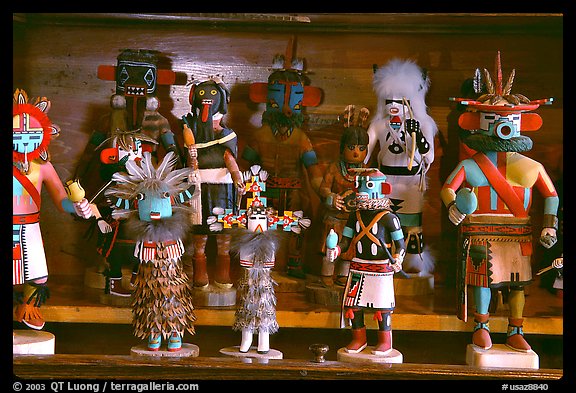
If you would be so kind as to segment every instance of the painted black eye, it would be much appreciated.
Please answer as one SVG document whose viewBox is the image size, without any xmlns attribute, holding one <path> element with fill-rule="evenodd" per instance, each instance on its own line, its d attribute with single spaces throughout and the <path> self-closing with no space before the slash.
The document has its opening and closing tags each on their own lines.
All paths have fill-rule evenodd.
<svg viewBox="0 0 576 393">
<path fill-rule="evenodd" d="M 218 90 L 212 89 L 210 92 L 211 95 L 213 96 L 217 95 L 218 92 L 216 91 Z"/>
<path fill-rule="evenodd" d="M 139 200 L 143 200 L 145 199 L 145 195 L 141 193 L 138 193 L 135 198 L 135 199 Z"/>
<path fill-rule="evenodd" d="M 162 195 L 163 198 L 168 198 L 170 197 L 170 193 L 168 192 L 163 192 Z"/>
<path fill-rule="evenodd" d="M 372 181 L 368 181 L 366 184 L 366 186 L 369 190 L 370 189 L 374 188 L 375 183 Z"/>
</svg>

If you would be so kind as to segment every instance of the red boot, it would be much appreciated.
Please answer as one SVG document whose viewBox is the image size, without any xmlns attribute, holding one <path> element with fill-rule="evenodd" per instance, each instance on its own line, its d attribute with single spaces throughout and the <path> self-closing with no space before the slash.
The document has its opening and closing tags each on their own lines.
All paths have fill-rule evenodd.
<svg viewBox="0 0 576 393">
<path fill-rule="evenodd" d="M 523 318 L 509 318 L 509 322 L 508 329 L 507 333 L 506 346 L 514 350 L 521 352 L 527 352 L 531 350 L 531 346 L 527 343 L 524 337 L 522 326 L 523 322 Z"/>
<path fill-rule="evenodd" d="M 376 345 L 372 351 L 372 354 L 382 356 L 388 354 L 392 349 L 392 335 L 391 330 L 386 331 L 382 330 L 378 330 L 377 333 L 378 341 Z"/>
<path fill-rule="evenodd" d="M 352 335 L 352 341 L 345 347 L 345 351 L 349 353 L 358 353 L 367 347 L 366 328 L 365 326 L 357 329 L 351 329 Z"/>
<path fill-rule="evenodd" d="M 214 280 L 215 285 L 221 288 L 231 288 L 233 285 L 232 281 L 230 277 L 230 254 L 224 255 L 217 255 L 216 262 L 216 268 Z"/>
<path fill-rule="evenodd" d="M 474 313 L 474 320 L 476 324 L 474 328 L 474 332 L 472 338 L 472 343 L 478 347 L 482 349 L 487 350 L 492 347 L 492 343 L 489 332 L 490 332 L 488 325 L 489 319 L 489 313 L 483 314 Z"/>
<path fill-rule="evenodd" d="M 209 279 L 207 269 L 207 260 L 206 255 L 195 255 L 192 257 L 193 263 L 193 281 L 194 287 L 203 288 L 208 287 Z"/>
</svg>

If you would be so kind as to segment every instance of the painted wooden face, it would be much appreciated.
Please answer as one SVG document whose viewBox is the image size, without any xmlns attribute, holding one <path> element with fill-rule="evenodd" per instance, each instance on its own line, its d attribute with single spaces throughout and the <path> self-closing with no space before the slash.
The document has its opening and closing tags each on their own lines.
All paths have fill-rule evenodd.
<svg viewBox="0 0 576 393">
<path fill-rule="evenodd" d="M 118 57 L 116 71 L 116 94 L 123 95 L 126 99 L 126 108 L 128 112 L 129 126 L 130 129 L 140 128 L 143 115 L 146 105 L 146 97 L 156 96 L 157 82 L 157 67 L 155 57 L 151 54 L 127 50 Z"/>
<path fill-rule="evenodd" d="M 268 230 L 268 216 L 264 208 L 256 208 L 254 209 L 250 209 L 247 214 L 247 229 L 252 232 L 263 232 Z"/>
<path fill-rule="evenodd" d="M 342 153 L 343 159 L 346 163 L 353 164 L 358 164 L 363 163 L 365 158 L 367 154 L 367 146 L 365 145 L 350 144 L 350 145 L 345 146 Z"/>
<path fill-rule="evenodd" d="M 403 102 L 402 98 L 394 97 L 385 100 L 384 114 L 388 116 L 390 125 L 394 130 L 399 130 L 402 125 L 403 119 L 407 118 L 407 115 L 409 110 L 407 106 Z"/>
<path fill-rule="evenodd" d="M 13 160 L 20 161 L 31 160 L 38 157 L 43 150 L 44 152 L 50 141 L 52 127 L 49 119 L 40 108 L 30 104 L 19 104 L 14 106 L 13 115 Z"/>
<path fill-rule="evenodd" d="M 277 72 L 271 75 L 268 83 L 267 100 L 267 111 L 282 112 L 285 116 L 290 117 L 295 114 L 300 114 L 302 110 L 302 104 L 304 96 L 304 86 L 298 75 L 293 72 L 283 71 L 285 72 Z"/>
<path fill-rule="evenodd" d="M 500 114 L 496 113 L 490 113 L 480 112 L 480 129 L 488 135 L 497 137 L 504 140 L 520 136 L 521 122 L 521 113 Z"/>
<path fill-rule="evenodd" d="M 136 196 L 138 201 L 137 206 L 140 220 L 149 222 L 164 219 L 172 216 L 172 204 L 170 194 L 164 191 L 157 192 L 152 192 L 140 193 Z"/>
<path fill-rule="evenodd" d="M 391 185 L 388 183 L 386 183 L 386 176 L 382 174 L 377 175 L 367 175 L 357 176 L 355 185 L 356 189 L 356 195 L 357 201 L 366 201 L 370 199 L 379 199 L 383 198 L 391 192 Z"/>
</svg>

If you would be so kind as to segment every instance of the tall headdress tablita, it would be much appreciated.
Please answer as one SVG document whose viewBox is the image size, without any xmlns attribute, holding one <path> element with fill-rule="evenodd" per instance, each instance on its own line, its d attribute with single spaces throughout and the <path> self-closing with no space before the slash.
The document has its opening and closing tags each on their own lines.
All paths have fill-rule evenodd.
<svg viewBox="0 0 576 393">
<path fill-rule="evenodd" d="M 338 116 L 338 121 L 342 124 L 344 128 L 354 127 L 358 127 L 362 128 L 367 129 L 369 125 L 368 119 L 370 112 L 366 107 L 362 107 L 356 114 L 356 106 L 351 104 L 347 105 L 342 114 Z"/>
<path fill-rule="evenodd" d="M 271 70 L 273 75 L 277 72 L 286 72 L 301 77 L 305 74 L 304 67 L 304 59 L 295 57 L 296 49 L 296 39 L 293 35 L 289 41 L 284 55 L 280 54 L 275 55 L 273 59 L 273 64 Z M 305 107 L 315 107 L 320 104 L 322 97 L 322 90 L 317 87 L 305 85 L 303 80 L 304 93 L 301 105 Z M 259 103 L 266 103 L 268 95 L 268 82 L 254 82 L 249 87 L 249 97 L 252 102 Z"/>
<path fill-rule="evenodd" d="M 495 60 L 495 68 L 493 77 L 485 67 L 482 71 L 476 68 L 473 84 L 475 93 L 481 94 L 477 99 L 461 98 L 457 98 L 451 97 L 450 100 L 458 102 L 474 110 L 485 112 L 510 113 L 530 111 L 537 109 L 541 104 L 552 104 L 554 98 L 548 98 L 535 100 L 531 100 L 522 94 L 511 92 L 516 72 L 515 68 L 512 70 L 505 84 L 503 84 L 503 75 L 502 71 L 500 51 L 498 51 Z"/>
<path fill-rule="evenodd" d="M 32 149 L 22 152 L 13 147 L 13 162 L 22 164 L 26 167 L 30 161 L 39 158 L 45 161 L 49 160 L 48 146 L 53 138 L 59 137 L 60 127 L 52 123 L 47 114 L 51 107 L 51 102 L 45 97 L 39 97 L 29 101 L 27 93 L 21 89 L 16 89 L 13 96 L 13 133 L 20 133 L 18 132 L 26 133 L 35 130 L 42 134 L 40 141 L 32 145 Z"/>
<path fill-rule="evenodd" d="M 479 112 L 490 113 L 497 113 L 503 115 L 515 113 L 522 113 L 521 125 L 520 131 L 536 131 L 542 126 L 542 118 L 536 113 L 523 113 L 533 111 L 541 105 L 549 105 L 553 103 L 553 98 L 547 98 L 535 100 L 531 100 L 523 95 L 511 92 L 516 72 L 512 70 L 505 84 L 503 82 L 500 52 L 498 51 L 496 56 L 494 78 L 490 74 L 485 68 L 482 72 L 476 68 L 473 84 L 476 93 L 485 93 L 480 95 L 477 99 L 450 97 L 450 101 L 458 102 L 471 110 L 460 115 L 459 122 L 460 127 L 467 130 L 474 130 L 479 128 Z"/>
</svg>

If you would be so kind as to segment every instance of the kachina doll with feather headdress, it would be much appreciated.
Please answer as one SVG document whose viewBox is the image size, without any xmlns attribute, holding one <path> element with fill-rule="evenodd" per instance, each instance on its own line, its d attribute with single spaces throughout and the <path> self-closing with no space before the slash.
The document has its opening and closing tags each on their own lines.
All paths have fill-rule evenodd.
<svg viewBox="0 0 576 393">
<path fill-rule="evenodd" d="M 58 211 L 71 213 L 86 219 L 92 216 L 92 210 L 81 189 L 66 189 L 62 183 L 50 160 L 48 149 L 50 142 L 59 135 L 59 127 L 51 122 L 47 115 L 52 103 L 44 96 L 29 101 L 26 91 L 17 88 L 13 97 L 13 282 L 17 304 L 14 311 L 16 320 L 35 330 L 40 330 L 46 325 L 39 308 L 49 296 L 48 285 L 48 269 L 40 225 L 41 195 L 43 185 L 48 190 L 48 194 Z"/>
<path fill-rule="evenodd" d="M 471 286 L 475 305 L 474 318 L 473 347 L 486 351 L 492 347 L 489 325 L 490 307 L 498 302 L 491 302 L 493 291 L 504 290 L 508 292 L 507 300 L 509 311 L 506 346 L 517 352 L 528 352 L 532 349 L 524 337 L 523 324 L 523 314 L 525 302 L 524 288 L 532 282 L 531 261 L 533 235 L 530 214 L 533 190 L 537 189 L 543 197 L 542 228 L 539 238 L 540 243 L 547 249 L 557 242 L 557 214 L 559 199 L 553 183 L 542 164 L 521 154 L 532 149 L 532 140 L 520 132 L 539 130 L 543 119 L 537 114 L 531 112 L 543 104 L 550 104 L 552 99 L 531 100 L 522 95 L 511 91 L 515 73 L 513 69 L 505 85 L 503 82 L 499 51 L 495 63 L 495 74 L 491 75 L 487 70 L 476 73 L 475 84 L 478 93 L 483 93 L 476 99 L 454 99 L 470 109 L 459 117 L 458 125 L 470 133 L 461 140 L 474 154 L 461 161 L 446 179 L 441 191 L 441 198 L 448 211 L 449 220 L 459 228 L 457 272 L 458 276 L 458 318 L 467 321 L 467 287 Z"/>
<path fill-rule="evenodd" d="M 305 180 L 307 175 L 312 190 L 317 193 L 322 177 L 316 153 L 310 140 L 304 129 L 304 107 L 319 105 L 322 97 L 322 92 L 319 88 L 307 85 L 308 81 L 303 69 L 304 65 L 303 59 L 293 58 L 295 45 L 293 38 L 288 45 L 286 56 L 278 55 L 274 58 L 272 70 L 267 83 L 253 83 L 250 87 L 250 99 L 257 103 L 266 103 L 266 109 L 262 116 L 262 126 L 254 132 L 241 155 L 250 165 L 258 164 L 269 173 L 268 185 L 266 196 L 274 200 L 279 212 L 301 210 L 310 215 L 310 198 Z M 288 259 L 285 270 L 290 277 L 304 278 L 302 251 L 304 240 L 302 234 L 295 234 L 289 238 L 288 249 Z"/>
<path fill-rule="evenodd" d="M 198 290 L 211 292 L 210 296 L 201 296 L 206 293 L 198 293 L 197 301 L 203 300 L 205 306 L 216 305 L 234 305 L 236 297 L 230 273 L 230 235 L 227 229 L 215 234 L 217 248 L 214 275 L 211 281 L 209 275 L 207 245 L 210 233 L 208 220 L 215 207 L 231 210 L 238 214 L 240 200 L 244 192 L 244 185 L 241 172 L 236 160 L 238 150 L 237 145 L 238 139 L 236 133 L 222 122 L 223 117 L 227 112 L 231 94 L 220 76 L 212 76 L 204 80 L 200 80 L 192 84 L 189 96 L 192 111 L 182 118 L 184 141 L 189 153 L 188 165 L 193 169 L 193 178 L 197 187 L 191 202 L 195 209 L 192 218 L 192 235 L 193 253 L 192 258 L 194 287 Z M 217 304 L 210 304 L 215 299 Z M 210 284 L 215 286 L 214 291 Z"/>
<path fill-rule="evenodd" d="M 380 171 L 387 177 L 387 181 L 393 185 L 393 191 L 389 196 L 392 204 L 391 208 L 400 219 L 406 241 L 406 257 L 404 261 L 405 272 L 427 276 L 434 270 L 435 260 L 425 245 L 422 226 L 424 198 L 427 187 L 426 175 L 434 159 L 434 139 L 438 129 L 432 117 L 427 113 L 425 100 L 430 84 L 430 79 L 426 72 L 411 60 L 393 59 L 374 71 L 373 86 L 378 99 L 377 112 L 368 129 L 370 139 L 366 163 L 370 161 L 378 145 L 377 165 Z"/>
<path fill-rule="evenodd" d="M 274 287 L 277 283 L 270 274 L 275 265 L 276 257 L 283 234 L 300 233 L 311 225 L 310 219 L 304 217 L 302 211 L 292 212 L 288 215 L 277 215 L 275 209 L 268 206 L 269 201 L 265 194 L 269 174 L 258 165 L 254 165 L 243 173 L 246 194 L 251 196 L 246 198 L 247 208 L 242 210 L 236 215 L 229 210 L 219 209 L 221 213 L 217 217 L 217 221 L 210 225 L 212 230 L 219 230 L 224 226 L 232 228 L 233 235 L 230 252 L 239 259 L 243 272 L 237 286 L 239 303 L 235 315 L 233 330 L 242 332 L 241 341 L 238 351 L 242 354 L 247 353 L 252 349 L 253 334 L 258 334 L 257 353 L 265 355 L 270 351 L 269 336 L 277 332 L 279 328 L 276 318 L 276 299 Z"/>
<path fill-rule="evenodd" d="M 326 256 L 329 261 L 333 261 L 342 253 L 353 252 L 342 302 L 342 327 L 346 327 L 348 321 L 351 326 L 352 340 L 339 353 L 339 360 L 359 354 L 367 348 L 367 337 L 364 316 L 365 310 L 374 311 L 374 318 L 378 321 L 377 342 L 369 351 L 378 358 L 371 359 L 378 362 L 383 357 L 389 357 L 393 350 L 392 341 L 391 315 L 395 308 L 395 302 L 393 278 L 395 273 L 402 272 L 402 265 L 405 254 L 405 243 L 400 220 L 392 211 L 389 196 L 392 186 L 387 181 L 387 177 L 376 168 L 351 168 L 350 173 L 355 175 L 356 188 L 355 192 L 356 208 L 350 212 L 345 226 L 340 237 L 333 229 L 326 238 Z M 390 357 L 395 360 L 402 357 L 400 353 Z"/>
<path fill-rule="evenodd" d="M 193 311 L 192 294 L 188 279 L 180 259 L 184 252 L 184 240 L 190 228 L 190 207 L 185 203 L 192 195 L 195 186 L 188 181 L 191 170 L 187 168 L 174 170 L 178 158 L 170 151 L 155 168 L 150 152 L 144 152 L 142 162 L 129 161 L 125 164 L 127 173 L 117 171 L 111 178 L 116 183 L 105 191 L 106 196 L 113 201 L 116 208 L 111 214 L 116 218 L 125 220 L 126 230 L 136 242 L 132 253 L 140 263 L 132 296 L 132 306 L 134 335 L 147 341 L 147 350 L 158 351 L 165 339 L 167 351 L 179 351 L 182 346 L 182 338 L 186 330 L 194 335 L 193 323 L 196 318 Z"/>
<path fill-rule="evenodd" d="M 342 135 L 340 139 L 340 160 L 331 163 L 326 170 L 319 189 L 319 193 L 326 207 L 323 219 L 324 227 L 322 235 L 323 240 L 332 229 L 340 236 L 349 216 L 350 211 L 354 209 L 355 201 L 355 175 L 350 173 L 348 169 L 365 167 L 364 161 L 366 157 L 369 138 L 366 130 L 368 125 L 369 109 L 361 108 L 357 113 L 354 105 L 348 105 L 339 120 L 343 128 Z M 341 286 L 345 286 L 349 265 L 349 259 L 342 256 L 332 263 L 324 256 L 321 271 L 321 278 L 324 285 L 331 288 L 334 283 L 334 274 L 336 270 L 336 283 Z M 322 253 L 327 252 L 323 243 Z"/>
<path fill-rule="evenodd" d="M 104 190 L 112 184 L 111 178 L 115 172 L 124 171 L 127 161 L 140 161 L 145 150 L 151 153 L 155 161 L 159 159 L 158 155 L 171 151 L 179 158 L 179 150 L 168 120 L 159 112 L 160 104 L 157 94 L 157 86 L 175 84 L 175 71 L 158 68 L 159 54 L 153 50 L 136 49 L 125 49 L 118 55 L 116 66 L 102 65 L 98 67 L 98 78 L 116 82 L 116 92 L 110 99 L 110 112 L 103 117 L 92 134 L 75 172 L 74 178 L 80 181 L 98 208 L 96 220 L 98 231 L 97 251 L 106 261 L 104 293 L 114 298 L 102 297 L 106 301 L 122 298 L 129 300 L 131 290 L 122 286 L 123 266 L 129 265 L 133 271 L 131 279 L 135 278 L 138 262 L 131 253 L 135 241 L 129 237 L 123 227 L 122 221 L 114 220 L 111 215 L 112 208 L 104 196 Z M 182 166 L 180 158 L 176 166 Z"/>
</svg>

